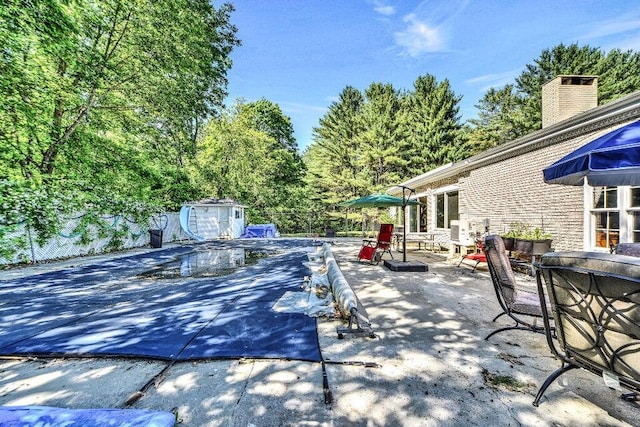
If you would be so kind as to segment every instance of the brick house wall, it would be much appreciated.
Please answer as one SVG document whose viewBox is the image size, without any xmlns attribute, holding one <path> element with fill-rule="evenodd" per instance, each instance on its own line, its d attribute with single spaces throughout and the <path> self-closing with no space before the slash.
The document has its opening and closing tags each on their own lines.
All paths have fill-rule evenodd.
<svg viewBox="0 0 640 427">
<path fill-rule="evenodd" d="M 467 219 L 479 221 L 487 217 L 490 221 L 490 232 L 501 233 L 508 231 L 513 222 L 521 222 L 551 235 L 555 250 L 583 250 L 584 210 L 584 193 L 582 187 L 545 184 L 542 175 L 542 170 L 565 155 L 608 131 L 595 132 L 535 151 L 530 152 L 473 170 L 466 176 L 459 178 L 460 194 L 460 211 Z"/>
<path fill-rule="evenodd" d="M 640 91 L 631 95 L 587 111 L 457 163 L 444 166 L 411 179 L 401 184 L 416 189 L 417 194 L 426 194 L 428 201 L 429 223 L 433 223 L 432 212 L 432 198 L 427 196 L 437 193 L 438 189 L 452 184 L 458 186 L 460 215 L 465 219 L 481 224 L 484 219 L 489 219 L 491 233 L 500 233 L 509 229 L 512 222 L 520 222 L 528 224 L 552 235 L 554 249 L 561 251 L 590 249 L 585 234 L 585 212 L 584 187 L 545 184 L 543 180 L 542 170 L 570 152 L 594 139 L 615 129 L 640 119 Z M 398 191 L 392 188 L 388 192 L 393 195 Z M 438 230 L 446 234 L 446 230 Z"/>
</svg>

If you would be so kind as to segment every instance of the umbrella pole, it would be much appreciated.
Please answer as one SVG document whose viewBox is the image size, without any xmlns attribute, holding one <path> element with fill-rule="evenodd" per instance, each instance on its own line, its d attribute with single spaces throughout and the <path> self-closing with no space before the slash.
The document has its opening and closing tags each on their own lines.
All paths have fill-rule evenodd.
<svg viewBox="0 0 640 427">
<path fill-rule="evenodd" d="M 404 192 L 403 195 L 403 204 L 402 208 L 403 224 L 403 262 L 406 262 L 406 206 L 404 203 Z"/>
<path fill-rule="evenodd" d="M 402 188 L 402 206 L 403 228 L 403 262 L 406 262 L 406 207 L 409 201 L 409 198 L 412 193 L 415 192 L 415 189 L 403 186 L 399 186 Z M 408 195 L 406 195 L 405 190 L 408 190 Z"/>
</svg>

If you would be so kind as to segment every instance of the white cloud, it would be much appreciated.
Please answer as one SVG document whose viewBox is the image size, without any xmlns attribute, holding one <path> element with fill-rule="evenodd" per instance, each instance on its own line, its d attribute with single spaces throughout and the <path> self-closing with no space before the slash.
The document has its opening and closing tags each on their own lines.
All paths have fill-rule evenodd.
<svg viewBox="0 0 640 427">
<path fill-rule="evenodd" d="M 519 74 L 521 70 L 515 69 L 499 73 L 495 73 L 478 76 L 465 80 L 465 84 L 472 85 L 481 85 L 478 91 L 485 92 L 491 88 L 500 88 L 510 83 L 515 84 L 515 77 Z"/>
<path fill-rule="evenodd" d="M 636 32 L 640 29 L 640 20 L 636 19 L 631 20 L 611 21 L 598 24 L 595 29 L 579 38 L 584 39 L 597 39 L 597 38 L 620 34 L 633 31 Z"/>
<path fill-rule="evenodd" d="M 438 27 L 431 26 L 425 21 L 419 20 L 415 14 L 410 14 L 405 16 L 403 20 L 406 24 L 406 28 L 402 31 L 394 33 L 396 43 L 410 56 L 415 57 L 424 53 L 437 52 L 442 51 L 446 49 L 445 43 L 441 32 Z"/>
<path fill-rule="evenodd" d="M 284 101 L 278 103 L 281 108 L 285 112 L 289 114 L 294 113 L 310 113 L 308 112 L 317 113 L 324 113 L 328 110 L 326 106 L 319 106 L 293 102 Z"/>
<path fill-rule="evenodd" d="M 373 9 L 378 13 L 386 16 L 390 16 L 395 14 L 395 7 L 391 6 L 379 4 Z"/>
</svg>

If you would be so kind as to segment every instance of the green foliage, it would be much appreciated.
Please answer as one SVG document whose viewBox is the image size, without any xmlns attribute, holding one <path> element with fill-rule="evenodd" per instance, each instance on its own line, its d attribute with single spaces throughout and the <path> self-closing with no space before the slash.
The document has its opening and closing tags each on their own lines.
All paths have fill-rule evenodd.
<svg viewBox="0 0 640 427">
<path fill-rule="evenodd" d="M 519 221 L 510 223 L 508 232 L 502 233 L 503 237 L 523 239 L 524 240 L 543 240 L 552 238 L 551 234 L 543 232 L 543 230 L 538 227 L 532 228 L 531 224 L 520 222 Z"/>
<path fill-rule="evenodd" d="M 447 79 L 439 83 L 434 76 L 427 74 L 417 78 L 414 84 L 414 91 L 407 93 L 407 105 L 404 124 L 405 131 L 402 143 L 404 147 L 403 151 L 408 158 L 407 170 L 402 176 L 407 177 L 418 175 L 447 163 L 461 160 L 468 156 L 468 150 L 461 129 L 458 104 L 462 98 L 453 92 Z"/>
<path fill-rule="evenodd" d="M 195 142 L 205 121 L 216 112 L 226 94 L 226 73 L 231 65 L 229 54 L 239 43 L 229 19 L 233 8 L 226 3 L 216 9 L 206 0 L 162 0 L 152 1 L 92 0 L 54 1 L 7 0 L 0 9 L 0 177 L 9 184 L 0 196 L 10 207 L 2 213 L 2 224 L 25 221 L 41 241 L 55 234 L 61 218 L 71 212 L 131 214 L 142 220 L 143 214 L 155 211 L 160 207 L 176 208 L 182 201 L 200 193 L 184 168 L 187 160 L 195 156 Z M 114 248 L 119 246 L 117 237 L 113 242 Z"/>
<path fill-rule="evenodd" d="M 305 166 L 297 151 L 289 118 L 283 115 L 279 107 L 266 100 L 261 100 L 255 103 L 246 104 L 241 102 L 208 123 L 198 144 L 197 155 L 191 164 L 194 180 L 203 193 L 210 197 L 235 199 L 248 206 L 246 213 L 248 223 L 275 223 L 282 232 L 298 231 L 305 224 L 299 216 L 305 214 L 304 205 L 306 198 L 304 180 Z M 290 213 L 300 211 L 300 215 Z"/>
<path fill-rule="evenodd" d="M 476 106 L 478 110 L 478 118 L 469 120 L 471 127 L 469 136 L 472 154 L 477 154 L 488 149 L 523 136 L 523 116 L 521 111 L 522 99 L 515 90 L 514 85 L 509 84 L 500 89 L 490 88 Z"/>
<path fill-rule="evenodd" d="M 540 56 L 531 63 L 526 65 L 524 70 L 515 80 L 515 85 L 510 84 L 498 89 L 492 88 L 487 92 L 478 105 L 478 120 L 470 120 L 469 136 L 475 147 L 475 152 L 512 140 L 541 128 L 541 94 L 543 85 L 559 75 L 598 75 L 598 101 L 601 105 L 636 91 L 640 90 L 640 55 L 630 50 L 625 52 L 615 49 L 607 53 L 599 49 L 587 45 L 583 46 L 574 43 L 569 45 L 560 44 L 550 49 L 543 50 Z"/>
<path fill-rule="evenodd" d="M 305 154 L 308 171 L 309 198 L 314 211 L 322 213 L 318 223 L 344 221 L 344 209 L 336 208 L 339 202 L 381 191 L 407 179 L 448 162 L 460 160 L 469 155 L 459 119 L 458 108 L 460 98 L 451 91 L 448 81 L 438 83 L 433 76 L 427 75 L 417 79 L 414 85 L 414 91 L 400 93 L 389 84 L 373 83 L 362 93 L 356 89 L 347 86 L 321 119 L 318 127 L 314 129 L 314 141 Z M 357 214 L 353 220 L 359 221 Z"/>
</svg>

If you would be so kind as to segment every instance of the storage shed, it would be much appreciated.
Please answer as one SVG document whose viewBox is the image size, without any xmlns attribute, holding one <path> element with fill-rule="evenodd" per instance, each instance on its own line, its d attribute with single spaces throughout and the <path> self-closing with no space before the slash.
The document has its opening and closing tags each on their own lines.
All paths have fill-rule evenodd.
<svg viewBox="0 0 640 427">
<path fill-rule="evenodd" d="M 180 214 L 180 222 L 182 230 L 188 237 L 199 241 L 217 239 L 231 239 L 238 238 L 243 234 L 245 226 L 245 206 L 234 200 L 230 199 L 202 199 L 202 200 L 186 202 L 182 206 Z"/>
</svg>

